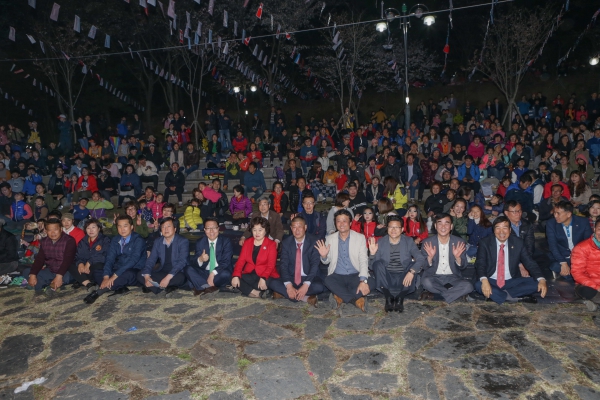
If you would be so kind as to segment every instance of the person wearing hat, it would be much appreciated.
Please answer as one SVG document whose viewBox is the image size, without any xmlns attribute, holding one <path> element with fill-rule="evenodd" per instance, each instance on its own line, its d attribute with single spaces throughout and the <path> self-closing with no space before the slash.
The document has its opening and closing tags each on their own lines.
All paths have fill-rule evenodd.
<svg viewBox="0 0 600 400">
<path fill-rule="evenodd" d="M 70 153 L 73 149 L 73 138 L 71 133 L 72 127 L 71 123 L 67 119 L 66 115 L 60 114 L 58 117 L 59 121 L 57 125 L 59 132 L 59 145 L 63 150 L 65 154 Z"/>
<path fill-rule="evenodd" d="M 74 225 L 74 221 L 75 219 L 73 213 L 63 213 L 61 220 L 63 232 L 67 234 L 74 238 L 77 245 L 85 236 L 84 231 Z"/>
<path fill-rule="evenodd" d="M 146 160 L 152 162 L 157 168 L 157 169 L 161 167 L 164 163 L 163 157 L 156 144 L 151 142 L 148 146 L 147 150 L 145 153 Z"/>
</svg>

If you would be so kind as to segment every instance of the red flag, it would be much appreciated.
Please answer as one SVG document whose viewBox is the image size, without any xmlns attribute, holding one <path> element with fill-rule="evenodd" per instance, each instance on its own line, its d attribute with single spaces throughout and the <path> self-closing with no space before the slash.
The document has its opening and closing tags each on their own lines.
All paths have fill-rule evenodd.
<svg viewBox="0 0 600 400">
<path fill-rule="evenodd" d="M 289 40 L 291 39 L 291 34 L 290 34 L 286 32 L 286 39 Z"/>
<path fill-rule="evenodd" d="M 260 3 L 259 7 L 256 13 L 256 17 L 260 19 L 262 18 L 263 4 L 264 3 Z"/>
<path fill-rule="evenodd" d="M 244 39 L 244 44 L 247 46 L 249 46 L 250 41 L 251 37 L 249 36 Z"/>
<path fill-rule="evenodd" d="M 443 51 L 446 55 L 447 54 L 450 52 L 450 48 L 448 44 L 446 44 L 443 49 Z"/>
<path fill-rule="evenodd" d="M 183 44 L 184 40 L 183 39 L 184 34 L 183 36 L 183 32 L 180 28 L 179 33 L 179 40 L 180 44 Z"/>
</svg>

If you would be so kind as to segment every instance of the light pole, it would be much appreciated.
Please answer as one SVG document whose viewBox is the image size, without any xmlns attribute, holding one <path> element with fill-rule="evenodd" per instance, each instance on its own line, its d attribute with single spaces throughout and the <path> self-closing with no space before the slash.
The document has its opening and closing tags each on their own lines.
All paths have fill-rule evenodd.
<svg viewBox="0 0 600 400">
<path fill-rule="evenodd" d="M 388 42 L 383 47 L 387 50 L 392 50 L 390 23 L 395 19 L 399 19 L 400 25 L 403 32 L 405 65 L 404 71 L 405 101 L 405 132 L 407 132 L 410 126 L 410 100 L 409 93 L 408 70 L 408 28 L 410 25 L 409 18 L 413 16 L 421 18 L 425 12 L 429 12 L 429 9 L 423 4 L 416 4 L 408 11 L 406 4 L 402 5 L 401 12 L 394 8 L 388 8 L 384 11 L 382 2 L 382 21 L 376 24 L 376 30 L 380 32 L 388 31 Z M 424 25 L 431 26 L 435 21 L 434 15 L 428 15 L 423 18 Z"/>
</svg>

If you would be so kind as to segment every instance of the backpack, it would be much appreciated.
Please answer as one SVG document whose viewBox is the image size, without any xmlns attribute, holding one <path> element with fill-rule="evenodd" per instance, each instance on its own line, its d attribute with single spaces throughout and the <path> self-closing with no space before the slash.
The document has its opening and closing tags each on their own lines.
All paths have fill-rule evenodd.
<svg viewBox="0 0 600 400">
<path fill-rule="evenodd" d="M 276 178 L 278 181 L 283 182 L 285 181 L 285 174 L 283 168 L 280 166 L 276 166 L 273 171 L 273 178 Z"/>
</svg>

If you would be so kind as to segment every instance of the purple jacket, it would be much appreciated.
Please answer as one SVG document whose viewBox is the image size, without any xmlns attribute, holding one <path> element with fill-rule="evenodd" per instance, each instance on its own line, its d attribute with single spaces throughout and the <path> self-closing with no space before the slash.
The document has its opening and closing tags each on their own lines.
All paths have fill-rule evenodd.
<svg viewBox="0 0 600 400">
<path fill-rule="evenodd" d="M 252 204 L 249 198 L 243 195 L 239 201 L 234 195 L 230 202 L 229 209 L 232 215 L 237 211 L 244 211 L 246 218 L 252 213 Z"/>
</svg>

